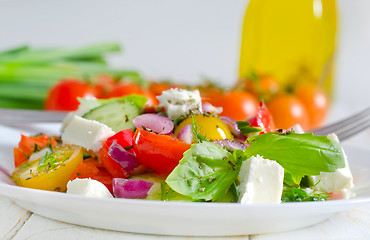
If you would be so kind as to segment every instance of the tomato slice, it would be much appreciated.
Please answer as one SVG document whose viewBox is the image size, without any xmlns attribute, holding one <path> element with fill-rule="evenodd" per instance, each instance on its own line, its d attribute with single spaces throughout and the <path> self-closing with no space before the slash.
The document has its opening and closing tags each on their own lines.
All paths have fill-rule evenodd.
<svg viewBox="0 0 370 240">
<path fill-rule="evenodd" d="M 49 153 L 38 159 L 16 168 L 11 177 L 18 186 L 45 190 L 65 192 L 67 184 L 72 173 L 76 167 L 83 159 L 82 149 L 79 147 L 66 145 L 64 146 L 55 148 L 53 152 Z"/>
<path fill-rule="evenodd" d="M 99 170 L 93 163 L 87 162 L 80 162 L 76 167 L 72 174 L 71 173 L 70 179 L 83 178 L 91 178 L 97 175 L 99 171 Z"/>
<path fill-rule="evenodd" d="M 152 169 L 158 174 L 162 176 L 166 176 L 176 167 L 183 156 L 183 153 L 190 148 L 190 145 L 185 143 L 170 136 L 164 135 L 160 135 L 153 133 L 148 132 L 144 130 L 137 129 L 134 136 L 133 141 L 133 149 L 136 155 L 138 161 L 142 163 L 143 165 Z"/>
<path fill-rule="evenodd" d="M 107 170 L 103 169 L 99 169 L 99 170 L 98 174 L 90 178 L 96 180 L 104 184 L 113 195 L 113 177 Z"/>
<path fill-rule="evenodd" d="M 130 174 L 118 163 L 111 158 L 108 153 L 109 153 L 109 149 L 113 142 L 114 141 L 130 152 L 133 153 L 132 149 L 132 143 L 134 134 L 132 130 L 130 129 L 124 129 L 106 140 L 99 152 L 100 154 L 101 159 L 102 163 L 105 168 L 113 177 L 120 178 L 128 178 Z"/>
<path fill-rule="evenodd" d="M 265 130 L 264 131 L 260 133 L 268 132 L 271 132 L 276 130 L 276 129 L 272 116 L 267 108 L 264 103 L 260 103 L 259 107 L 258 107 L 256 116 L 247 121 L 251 122 L 250 123 L 252 127 L 260 127 Z"/>
<path fill-rule="evenodd" d="M 50 137 L 46 135 L 43 134 L 38 136 L 32 137 L 21 135 L 21 139 L 19 143 L 18 148 L 14 148 L 14 159 L 15 167 L 19 167 L 21 165 L 26 162 L 32 153 L 39 151 L 48 146 L 52 147 L 53 149 L 57 144 L 57 142 L 55 137 Z"/>
</svg>

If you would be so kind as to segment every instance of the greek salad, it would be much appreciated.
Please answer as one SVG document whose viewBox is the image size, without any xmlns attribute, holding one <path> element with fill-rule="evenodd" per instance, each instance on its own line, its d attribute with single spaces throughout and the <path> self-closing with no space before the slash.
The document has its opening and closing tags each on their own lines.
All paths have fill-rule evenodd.
<svg viewBox="0 0 370 240">
<path fill-rule="evenodd" d="M 61 136 L 48 136 L 44 134 L 33 136 L 22 135 L 18 147 L 14 147 L 14 161 L 16 168 L 10 177 L 18 186 L 94 197 L 140 199 L 169 201 L 216 202 L 231 202 L 245 204 L 272 203 L 312 201 L 325 201 L 337 196 L 344 198 L 350 197 L 353 181 L 346 156 L 335 134 L 327 136 L 315 136 L 311 133 L 305 133 L 297 126 L 285 130 L 276 129 L 272 118 L 264 104 L 260 104 L 256 116 L 244 121 L 236 121 L 229 117 L 219 115 L 223 109 L 207 103 L 206 99 L 201 98 L 198 90 L 189 91 L 182 89 L 174 88 L 162 92 L 157 98 L 160 103 L 156 106 L 146 106 L 146 97 L 138 95 L 130 95 L 118 98 L 102 99 L 87 96 L 79 99 L 80 104 L 77 110 L 69 113 L 62 123 Z"/>
</svg>

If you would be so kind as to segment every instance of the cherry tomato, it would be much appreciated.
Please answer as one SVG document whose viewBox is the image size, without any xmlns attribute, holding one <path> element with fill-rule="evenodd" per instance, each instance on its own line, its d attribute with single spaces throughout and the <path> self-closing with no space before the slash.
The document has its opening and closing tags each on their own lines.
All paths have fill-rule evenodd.
<svg viewBox="0 0 370 240">
<path fill-rule="evenodd" d="M 329 107 L 329 100 L 327 95 L 323 89 L 316 85 L 307 83 L 300 85 L 296 88 L 296 95 L 304 105 L 308 112 L 310 120 L 311 128 L 314 129 L 319 127 L 325 119 L 327 115 Z"/>
<path fill-rule="evenodd" d="M 126 129 L 117 133 L 111 137 L 106 140 L 103 145 L 99 152 L 102 163 L 105 168 L 113 177 L 120 178 L 128 178 L 130 174 L 118 163 L 111 158 L 108 153 L 109 153 L 109 149 L 114 140 L 116 143 L 120 145 L 124 148 L 128 148 L 132 147 L 133 136 L 134 134 L 132 130 L 130 129 Z M 128 150 L 128 151 L 132 153 L 132 150 Z"/>
<path fill-rule="evenodd" d="M 91 87 L 86 83 L 77 79 L 63 79 L 51 88 L 45 101 L 45 109 L 48 110 L 72 111 L 77 110 L 79 103 L 76 97 L 83 97 L 89 94 L 93 94 Z"/>
<path fill-rule="evenodd" d="M 295 96 L 291 94 L 286 94 L 277 96 L 267 103 L 267 107 L 269 110 L 272 116 L 276 126 L 276 128 L 287 129 L 299 123 L 303 129 L 306 130 L 310 129 L 310 125 L 309 116 L 307 111 L 305 107 L 299 99 Z"/>
<path fill-rule="evenodd" d="M 158 174 L 162 176 L 166 176 L 176 167 L 183 156 L 183 153 L 190 148 L 190 145 L 185 143 L 170 136 L 166 135 L 160 135 L 153 133 L 148 132 L 144 130 L 137 129 L 134 136 L 133 141 L 133 149 L 136 155 L 138 161 L 140 161 L 143 165 L 152 169 Z"/>
<path fill-rule="evenodd" d="M 260 99 L 262 99 L 266 101 L 268 100 L 277 93 L 280 89 L 280 87 L 278 81 L 274 77 L 267 75 L 263 76 L 261 76 L 254 80 L 246 80 L 245 87 L 246 89 L 255 95 Z"/>
<path fill-rule="evenodd" d="M 222 139 L 233 139 L 233 135 L 231 133 L 229 129 L 219 118 L 209 115 L 209 116 L 201 114 L 194 116 L 196 124 L 197 124 L 199 130 L 200 130 L 199 134 L 200 134 L 213 141 L 213 140 Z M 177 136 L 181 130 L 182 129 L 187 125 L 192 123 L 192 118 L 190 117 L 184 120 L 175 128 L 174 135 Z"/>
<path fill-rule="evenodd" d="M 260 103 L 260 105 L 258 108 L 256 116 L 248 120 L 250 123 L 252 127 L 260 127 L 265 130 L 261 133 L 267 132 L 271 132 L 276 131 L 276 129 L 275 124 L 271 115 L 264 103 Z"/>
<path fill-rule="evenodd" d="M 186 86 L 178 84 L 165 82 L 151 82 L 148 89 L 150 93 L 151 93 L 155 96 L 158 96 L 162 94 L 162 92 L 171 88 L 176 88 L 185 89 L 186 87 Z"/>
<path fill-rule="evenodd" d="M 118 83 L 108 95 L 108 97 L 119 97 L 127 95 L 134 94 L 144 95 L 148 99 L 146 104 L 149 105 L 157 105 L 158 101 L 153 94 L 148 91 L 143 89 L 140 85 L 133 83 L 125 82 L 121 82 L 123 83 Z"/>
<path fill-rule="evenodd" d="M 115 88 L 116 84 L 116 83 L 113 77 L 109 75 L 103 74 L 101 74 L 96 77 L 92 87 L 93 88 L 94 96 L 96 96 L 98 98 L 108 98 L 110 92 Z"/>
<path fill-rule="evenodd" d="M 162 92 L 171 88 L 171 85 L 169 83 L 159 82 L 151 82 L 149 86 L 149 90 L 154 96 L 158 96 L 162 94 Z"/>
<path fill-rule="evenodd" d="M 242 121 L 247 119 L 252 116 L 256 115 L 257 111 L 258 103 L 255 97 L 251 94 L 247 92 L 240 90 L 231 90 L 219 95 L 215 94 L 209 96 L 209 102 L 215 106 L 219 107 L 223 107 L 223 112 L 219 115 L 231 117 L 237 121 Z"/>
<path fill-rule="evenodd" d="M 15 169 L 11 177 L 18 186 L 45 190 L 65 192 L 67 184 L 72 173 L 78 164 L 83 161 L 83 154 L 80 147 L 66 145 L 66 146 L 55 148 L 53 152 L 29 163 Z"/>
</svg>

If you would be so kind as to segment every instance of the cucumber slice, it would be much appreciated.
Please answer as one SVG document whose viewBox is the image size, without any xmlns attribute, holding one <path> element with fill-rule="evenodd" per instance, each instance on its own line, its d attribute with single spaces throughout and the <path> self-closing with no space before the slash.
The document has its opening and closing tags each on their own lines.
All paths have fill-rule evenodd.
<svg viewBox="0 0 370 240">
<path fill-rule="evenodd" d="M 112 128 L 113 132 L 118 132 L 124 129 L 130 129 L 134 130 L 134 125 L 132 121 L 136 116 L 140 115 L 140 110 L 134 103 L 127 101 L 121 101 L 113 101 L 95 108 L 83 115 L 83 118 L 91 120 L 95 120 L 104 124 Z"/>
</svg>

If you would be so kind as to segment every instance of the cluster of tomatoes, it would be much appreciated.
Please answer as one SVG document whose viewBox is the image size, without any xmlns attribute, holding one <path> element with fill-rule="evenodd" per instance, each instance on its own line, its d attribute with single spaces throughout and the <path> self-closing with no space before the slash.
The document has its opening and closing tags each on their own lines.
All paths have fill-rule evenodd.
<svg viewBox="0 0 370 240">
<path fill-rule="evenodd" d="M 195 88 L 200 90 L 201 96 L 204 102 L 208 102 L 218 107 L 223 107 L 223 112 L 219 115 L 230 117 L 238 121 L 246 120 L 256 115 L 259 102 L 264 101 L 272 116 L 277 128 L 286 129 L 295 125 L 300 124 L 304 130 L 308 130 L 318 128 L 324 120 L 328 112 L 329 104 L 327 95 L 323 89 L 316 85 L 311 83 L 302 83 L 287 91 L 281 87 L 274 77 L 268 76 L 261 76 L 256 80 L 240 81 L 237 87 L 229 90 L 224 90 L 212 85 L 202 85 Z M 45 108 L 48 110 L 75 110 L 79 104 L 77 98 L 90 95 L 100 98 L 105 98 L 118 97 L 131 94 L 140 94 L 146 96 L 148 100 L 147 104 L 154 106 L 158 104 L 156 96 L 160 95 L 163 91 L 174 87 L 185 88 L 189 89 L 190 87 L 176 84 L 152 82 L 145 88 L 135 83 L 122 81 L 118 81 L 107 75 L 98 75 L 92 83 L 88 83 L 84 81 L 76 79 L 64 79 L 59 82 L 51 89 L 45 102 Z"/>
</svg>

